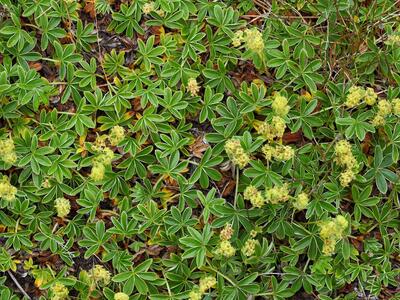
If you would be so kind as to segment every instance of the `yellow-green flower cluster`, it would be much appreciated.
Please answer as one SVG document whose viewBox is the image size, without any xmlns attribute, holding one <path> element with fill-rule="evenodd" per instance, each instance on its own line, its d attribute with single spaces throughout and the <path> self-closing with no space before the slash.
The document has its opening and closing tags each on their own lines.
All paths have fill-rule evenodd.
<svg viewBox="0 0 400 300">
<path fill-rule="evenodd" d="M 242 250 L 243 254 L 247 256 L 248 257 L 253 256 L 255 252 L 256 246 L 258 243 L 258 241 L 254 239 L 251 238 L 247 240 L 241 250 Z"/>
<path fill-rule="evenodd" d="M 369 87 L 365 89 L 362 87 L 356 86 L 352 86 L 349 90 L 349 92 L 347 96 L 345 104 L 348 108 L 352 108 L 357 106 L 364 100 L 365 103 L 371 106 L 375 104 L 378 98 L 378 96 L 375 91 L 371 88 Z"/>
<path fill-rule="evenodd" d="M 383 126 L 385 123 L 385 119 L 392 111 L 392 106 L 390 102 L 384 99 L 378 101 L 378 109 L 377 113 L 372 121 L 372 124 L 375 126 Z"/>
<path fill-rule="evenodd" d="M 273 159 L 274 159 L 278 161 L 286 161 L 294 157 L 294 150 L 292 147 L 279 144 L 272 146 L 270 144 L 266 144 L 262 147 L 262 151 L 265 157 L 269 162 Z"/>
<path fill-rule="evenodd" d="M 204 293 L 210 289 L 215 287 L 215 286 L 217 282 L 215 277 L 213 276 L 208 276 L 201 278 L 199 284 L 199 288 L 200 292 Z"/>
<path fill-rule="evenodd" d="M 17 192 L 17 188 L 10 184 L 8 177 L 4 176 L 0 179 L 0 199 L 3 199 L 7 201 L 11 201 L 15 200 L 15 197 Z"/>
<path fill-rule="evenodd" d="M 68 199 L 61 197 L 62 198 L 57 198 L 55 201 L 55 205 L 54 205 L 56 209 L 58 217 L 63 218 L 67 216 L 70 212 L 71 207 L 70 202 Z"/>
<path fill-rule="evenodd" d="M 229 139 L 225 144 L 225 150 L 229 158 L 234 164 L 239 166 L 239 168 L 243 168 L 244 167 L 249 163 L 250 159 L 249 155 L 248 155 L 242 147 L 239 140 L 237 139 Z"/>
<path fill-rule="evenodd" d="M 335 146 L 335 162 L 346 169 L 341 173 L 340 178 L 340 183 L 343 187 L 347 187 L 350 183 L 355 177 L 357 166 L 357 162 L 352 152 L 350 143 L 344 140 L 340 140 L 342 141 L 337 142 Z"/>
<path fill-rule="evenodd" d="M 400 98 L 396 98 L 392 100 L 393 113 L 397 115 L 400 115 Z"/>
<path fill-rule="evenodd" d="M 191 96 L 197 96 L 200 89 L 200 88 L 195 78 L 191 78 L 188 80 L 187 89 L 190 92 Z"/>
<path fill-rule="evenodd" d="M 301 193 L 299 193 L 295 199 L 295 200 L 293 203 L 293 207 L 298 210 L 302 210 L 307 208 L 309 202 L 309 198 L 307 194 L 303 192 Z"/>
<path fill-rule="evenodd" d="M 266 121 L 265 121 L 260 124 L 255 123 L 255 126 L 257 133 L 261 135 L 266 139 L 269 141 L 273 141 L 276 138 L 280 139 L 282 138 L 286 128 L 286 123 L 284 119 L 282 117 L 278 116 L 274 116 L 271 121 L 271 124 Z"/>
<path fill-rule="evenodd" d="M 129 296 L 126 294 L 122 292 L 117 292 L 119 293 L 115 293 L 114 296 L 114 300 L 129 300 Z"/>
<path fill-rule="evenodd" d="M 109 140 L 111 145 L 113 146 L 117 146 L 120 142 L 124 140 L 125 136 L 124 128 L 118 125 L 117 125 L 113 127 L 112 128 L 108 137 Z"/>
<path fill-rule="evenodd" d="M 69 292 L 67 288 L 64 284 L 60 283 L 56 283 L 51 287 L 52 295 L 51 300 L 63 300 L 67 299 Z"/>
<path fill-rule="evenodd" d="M 264 43 L 262 35 L 262 33 L 258 31 L 258 29 L 254 27 L 254 28 L 244 30 L 244 31 L 240 30 L 236 32 L 232 40 L 232 45 L 235 47 L 239 47 L 244 41 L 246 49 L 255 52 L 259 54 L 261 54 L 264 49 Z"/>
<path fill-rule="evenodd" d="M 232 245 L 229 240 L 221 240 L 221 241 L 218 247 L 215 252 L 218 255 L 220 255 L 228 258 L 234 256 L 236 251 L 236 250 Z"/>
<path fill-rule="evenodd" d="M 398 34 L 393 34 L 389 35 L 385 43 L 389 45 L 395 46 L 396 44 L 396 46 L 400 45 L 400 35 Z"/>
<path fill-rule="evenodd" d="M 230 240 L 233 234 L 233 229 L 231 225 L 230 224 L 226 224 L 224 228 L 225 229 L 222 229 L 219 236 L 220 238 L 220 242 L 219 246 L 215 252 L 218 256 L 219 255 L 227 257 L 231 257 L 235 255 L 236 250 L 232 245 L 229 240 Z"/>
<path fill-rule="evenodd" d="M 221 240 L 230 240 L 232 236 L 234 231 L 231 225 L 232 224 L 226 224 L 224 228 L 220 231 L 220 235 L 219 236 Z"/>
<path fill-rule="evenodd" d="M 288 185 L 284 184 L 280 186 L 277 185 L 267 190 L 266 191 L 266 200 L 268 203 L 275 204 L 283 202 L 285 202 L 290 199 L 289 198 L 289 192 Z"/>
<path fill-rule="evenodd" d="M 365 91 L 365 97 L 364 99 L 366 104 L 370 105 L 371 106 L 375 104 L 377 100 L 378 96 L 372 88 L 368 87 Z"/>
<path fill-rule="evenodd" d="M 320 236 L 324 243 L 322 251 L 324 255 L 331 256 L 335 251 L 335 246 L 338 241 L 343 237 L 344 233 L 348 226 L 348 222 L 346 218 L 340 215 L 339 214 L 336 218 L 322 222 L 319 226 L 320 228 Z"/>
<path fill-rule="evenodd" d="M 361 100 L 363 99 L 365 95 L 365 91 L 362 87 L 356 86 L 352 86 L 349 90 L 349 92 L 347 96 L 345 104 L 348 108 L 352 108 L 355 107 L 360 104 Z"/>
<path fill-rule="evenodd" d="M 258 31 L 258 29 L 254 27 L 255 28 L 247 29 L 244 32 L 244 37 L 243 39 L 245 43 L 245 45 L 247 49 L 255 52 L 260 53 L 264 50 L 264 43 L 262 35 L 262 33 Z"/>
<path fill-rule="evenodd" d="M 272 109 L 275 115 L 282 117 L 285 117 L 288 113 L 290 109 L 287 98 L 277 93 L 274 97 L 274 99 L 272 103 Z"/>
<path fill-rule="evenodd" d="M 6 139 L 0 140 L 0 159 L 1 159 L 7 164 L 13 164 L 15 163 L 17 159 L 17 155 L 16 155 L 14 143 L 12 139 L 10 138 Z"/>
<path fill-rule="evenodd" d="M 240 31 L 235 32 L 235 34 L 232 40 L 232 45 L 235 47 L 239 47 L 243 41 L 243 37 L 244 33 L 242 30 L 238 30 Z"/>
<path fill-rule="evenodd" d="M 155 10 L 155 3 L 151 1 L 152 2 L 145 3 L 143 6 L 143 10 L 142 8 L 143 13 L 147 15 L 148 14 L 149 14 Z"/>
<path fill-rule="evenodd" d="M 201 300 L 202 296 L 210 289 L 215 287 L 217 282 L 215 277 L 213 276 L 207 276 L 202 278 L 201 278 L 199 282 L 199 287 L 194 288 L 189 294 L 189 299 L 192 300 Z"/>
<path fill-rule="evenodd" d="M 89 273 L 91 278 L 93 279 L 96 284 L 107 285 L 109 284 L 111 279 L 111 275 L 109 271 L 104 268 L 103 266 L 99 265 L 95 265 L 90 271 Z"/>
<path fill-rule="evenodd" d="M 114 152 L 110 149 L 106 147 L 102 149 L 100 154 L 95 158 L 93 160 L 93 165 L 90 176 L 94 181 L 98 181 L 103 180 L 105 173 L 105 166 L 111 164 L 112 159 L 114 158 Z"/>
<path fill-rule="evenodd" d="M 244 195 L 243 195 L 245 200 L 249 200 L 253 207 L 260 208 L 265 204 L 265 200 L 260 191 L 255 187 L 251 185 L 250 185 L 245 188 Z"/>
</svg>

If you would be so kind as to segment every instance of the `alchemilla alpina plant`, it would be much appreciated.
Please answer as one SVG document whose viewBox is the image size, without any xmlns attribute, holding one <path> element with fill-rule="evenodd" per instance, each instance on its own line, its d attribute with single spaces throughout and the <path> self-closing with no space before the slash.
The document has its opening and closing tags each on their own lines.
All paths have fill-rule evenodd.
<svg viewBox="0 0 400 300">
<path fill-rule="evenodd" d="M 193 300 L 306 299 L 400 299 L 399 169 L 400 149 L 400 39 L 399 6 L 396 1 L 258 0 L 211 1 L 207 0 L 42 0 L 0 1 L 0 299 L 71 300 L 136 300 L 189 299 Z"/>
</svg>

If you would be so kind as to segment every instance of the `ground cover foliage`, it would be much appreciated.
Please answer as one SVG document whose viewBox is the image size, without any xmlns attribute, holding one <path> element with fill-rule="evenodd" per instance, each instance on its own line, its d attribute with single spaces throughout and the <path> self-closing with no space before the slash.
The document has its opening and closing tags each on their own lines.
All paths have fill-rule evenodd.
<svg viewBox="0 0 400 300">
<path fill-rule="evenodd" d="M 0 0 L 0 267 L 0 299 L 187 299 L 396 299 L 399 295 L 399 245 L 400 57 L 399 1 L 381 0 L 350 1 L 304 0 L 209 1 L 205 0 L 86 0 Z"/>
</svg>

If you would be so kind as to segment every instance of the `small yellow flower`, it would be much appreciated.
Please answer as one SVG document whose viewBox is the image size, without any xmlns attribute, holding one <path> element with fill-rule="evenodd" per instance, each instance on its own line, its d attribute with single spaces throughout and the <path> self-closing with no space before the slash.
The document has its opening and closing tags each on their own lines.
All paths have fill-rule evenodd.
<svg viewBox="0 0 400 300">
<path fill-rule="evenodd" d="M 221 230 L 220 235 L 219 234 L 221 240 L 230 240 L 232 236 L 234 231 L 231 225 L 230 224 L 226 224 L 224 228 Z"/>
<path fill-rule="evenodd" d="M 235 34 L 232 40 L 232 44 L 234 47 L 238 47 L 242 44 L 243 40 L 243 32 L 244 31 L 240 30 L 236 32 L 235 33 Z"/>
<path fill-rule="evenodd" d="M 253 28 L 251 29 L 247 29 L 244 31 L 245 37 L 244 35 L 244 40 L 247 49 L 255 52 L 260 53 L 264 50 L 264 43 L 262 35 L 261 31 L 260 33 L 257 28 Z"/>
<path fill-rule="evenodd" d="M 190 78 L 188 81 L 187 90 L 190 92 L 191 96 L 197 96 L 200 89 L 197 82 L 195 78 Z"/>
<path fill-rule="evenodd" d="M 61 283 L 56 283 L 51 287 L 52 295 L 51 300 L 62 300 L 67 299 L 69 292 L 66 286 Z"/>
<path fill-rule="evenodd" d="M 91 278 L 96 282 L 94 283 L 99 283 L 103 285 L 107 285 L 109 284 L 111 279 L 111 275 L 109 271 L 104 268 L 104 267 L 100 265 L 96 265 L 89 271 Z"/>
<path fill-rule="evenodd" d="M 355 177 L 355 175 L 354 171 L 350 169 L 346 169 L 345 171 L 340 174 L 340 183 L 342 187 L 348 187 L 352 180 L 353 181 Z"/>
<path fill-rule="evenodd" d="M 348 108 L 352 108 L 358 105 L 359 105 L 360 101 L 364 98 L 365 94 L 365 90 L 361 87 L 356 86 L 352 86 L 349 90 L 345 104 Z"/>
<path fill-rule="evenodd" d="M 320 236 L 324 243 L 323 249 L 323 253 L 328 256 L 332 255 L 334 252 L 336 243 L 343 237 L 344 233 L 348 226 L 348 222 L 346 218 L 340 215 L 339 215 L 334 219 L 327 220 L 319 224 L 320 230 Z"/>
<path fill-rule="evenodd" d="M 392 100 L 393 113 L 397 115 L 400 115 L 400 98 L 396 98 Z"/>
<path fill-rule="evenodd" d="M 250 157 L 248 155 L 244 150 L 241 145 L 239 140 L 237 139 L 229 139 L 225 144 L 225 150 L 228 156 L 233 163 L 241 168 L 245 167 L 250 161 Z"/>
<path fill-rule="evenodd" d="M 298 210 L 302 210 L 306 208 L 307 208 L 309 202 L 309 198 L 307 194 L 303 192 L 296 197 L 296 201 L 294 202 L 293 203 L 293 207 Z"/>
<path fill-rule="evenodd" d="M 390 102 L 386 100 L 383 99 L 378 102 L 378 115 L 385 116 L 389 115 L 390 114 L 392 110 L 392 106 Z"/>
<path fill-rule="evenodd" d="M 272 105 L 272 109 L 273 111 L 277 116 L 284 117 L 287 115 L 290 109 L 290 106 L 288 105 L 288 101 L 286 97 L 282 96 L 278 93 L 277 93 L 274 98 Z"/>
<path fill-rule="evenodd" d="M 256 246 L 258 243 L 258 241 L 254 239 L 248 239 L 245 243 L 243 247 L 242 246 L 242 251 L 246 256 L 250 257 L 250 256 L 254 255 Z"/>
<path fill-rule="evenodd" d="M 102 163 L 98 163 L 96 161 L 93 165 L 91 172 L 89 176 L 95 181 L 100 181 L 104 179 L 105 171 L 105 167 Z"/>
<path fill-rule="evenodd" d="M 13 164 L 15 163 L 17 159 L 17 155 L 16 155 L 14 143 L 12 139 L 11 138 L 7 138 L 9 139 L 0 140 L 0 159 L 4 161 L 7 164 Z"/>
<path fill-rule="evenodd" d="M 70 212 L 71 207 L 70 202 L 69 200 L 62 197 L 63 198 L 57 198 L 55 201 L 55 205 L 54 205 L 56 209 L 58 217 L 63 218 L 69 214 Z"/>
<path fill-rule="evenodd" d="M 201 300 L 202 298 L 202 294 L 199 290 L 195 289 L 196 290 L 192 290 L 189 294 L 189 299 L 192 300 Z"/>
<path fill-rule="evenodd" d="M 378 97 L 378 96 L 373 89 L 369 87 L 369 88 L 366 89 L 365 94 L 365 103 L 371 106 L 375 104 Z"/>
<path fill-rule="evenodd" d="M 124 128 L 118 125 L 113 127 L 112 128 L 108 138 L 110 142 L 111 145 L 114 146 L 118 145 L 123 139 L 124 141 L 125 135 Z"/>
<path fill-rule="evenodd" d="M 11 201 L 15 200 L 15 197 L 17 192 L 17 188 L 10 184 L 8 177 L 4 176 L 2 177 L 4 178 L 0 179 L 0 198 L 1 198 L 7 201 Z"/>
<path fill-rule="evenodd" d="M 354 156 L 353 157 L 351 146 L 349 142 L 345 140 L 341 140 L 335 144 L 335 161 L 340 165 L 350 169 L 356 167 L 357 162 Z"/>
<path fill-rule="evenodd" d="M 126 294 L 122 292 L 117 292 L 119 293 L 115 293 L 114 296 L 114 300 L 129 300 L 129 296 Z"/>
<path fill-rule="evenodd" d="M 283 186 L 275 186 L 271 188 L 266 191 L 266 201 L 272 204 L 278 204 L 276 203 L 286 202 L 289 198 L 289 192 L 288 185 L 286 184 L 281 185 Z"/>
<path fill-rule="evenodd" d="M 205 277 L 200 279 L 199 284 L 199 291 L 202 293 L 204 293 L 210 289 L 215 287 L 215 286 L 217 282 L 215 278 L 216 277 L 211 276 L 207 276 Z"/>
<path fill-rule="evenodd" d="M 235 255 L 236 250 L 231 244 L 228 240 L 222 240 L 220 244 L 216 251 L 216 254 L 219 255 L 227 257 L 231 257 Z"/>
<path fill-rule="evenodd" d="M 147 2 L 149 3 L 145 3 L 142 10 L 145 15 L 149 14 L 155 10 L 155 3 L 153 2 Z"/>
<path fill-rule="evenodd" d="M 395 46 L 396 45 L 400 45 L 400 35 L 395 33 L 396 34 L 393 34 L 389 35 L 385 43 L 389 45 Z"/>
<path fill-rule="evenodd" d="M 265 200 L 260 191 L 255 187 L 251 185 L 247 186 L 244 192 L 244 199 L 250 201 L 253 207 L 260 208 L 265 204 Z"/>
</svg>

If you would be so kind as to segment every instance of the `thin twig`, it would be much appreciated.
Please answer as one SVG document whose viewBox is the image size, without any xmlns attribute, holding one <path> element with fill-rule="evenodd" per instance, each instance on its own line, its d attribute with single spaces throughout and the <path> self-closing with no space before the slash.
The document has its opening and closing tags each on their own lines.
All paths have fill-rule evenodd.
<svg viewBox="0 0 400 300">
<path fill-rule="evenodd" d="M 9 275 L 15 284 L 21 292 L 26 298 L 31 300 L 30 296 L 28 295 L 19 283 L 15 277 L 10 270 L 7 270 L 8 275 Z"/>
</svg>

